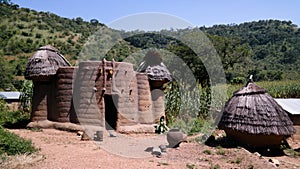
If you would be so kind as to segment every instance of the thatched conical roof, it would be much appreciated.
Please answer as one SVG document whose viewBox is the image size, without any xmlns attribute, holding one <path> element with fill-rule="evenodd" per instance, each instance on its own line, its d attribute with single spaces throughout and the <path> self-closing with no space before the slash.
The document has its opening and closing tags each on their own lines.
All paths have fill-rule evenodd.
<svg viewBox="0 0 300 169">
<path fill-rule="evenodd" d="M 245 132 L 251 134 L 259 134 L 268 135 L 272 134 L 276 135 L 287 136 L 291 135 L 295 133 L 295 129 L 292 122 L 288 116 L 288 115 L 278 103 L 268 94 L 266 90 L 260 87 L 250 80 L 245 86 L 233 94 L 233 95 L 230 99 L 226 104 L 223 110 L 223 114 L 219 123 L 219 129 L 231 129 L 235 131 Z"/>
<path fill-rule="evenodd" d="M 26 67 L 25 74 L 25 78 L 28 79 L 32 79 L 39 80 L 39 78 L 47 77 L 55 75 L 59 67 L 66 66 L 70 66 L 70 63 L 65 59 L 63 55 L 61 55 L 57 49 L 49 45 L 41 47 L 40 47 L 29 60 Z"/>
<path fill-rule="evenodd" d="M 167 82 L 172 80 L 171 74 L 170 73 L 166 66 L 163 64 L 161 55 L 160 54 L 158 51 L 151 50 L 149 51 L 148 51 L 145 57 L 143 62 L 140 65 L 137 71 L 140 72 L 145 72 L 148 76 L 149 79 L 155 81 L 163 81 Z"/>
</svg>

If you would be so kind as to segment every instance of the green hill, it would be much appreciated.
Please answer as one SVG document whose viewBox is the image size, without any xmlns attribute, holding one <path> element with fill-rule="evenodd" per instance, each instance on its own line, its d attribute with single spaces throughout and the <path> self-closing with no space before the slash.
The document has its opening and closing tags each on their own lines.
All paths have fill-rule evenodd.
<svg viewBox="0 0 300 169">
<path fill-rule="evenodd" d="M 48 12 L 39 12 L 25 8 L 19 8 L 18 5 L 7 5 L 4 3 L 0 3 L 0 30 L 1 28 L 0 37 L 0 72 L 6 72 L 0 75 L 1 82 L 0 85 L 0 89 L 8 88 L 19 89 L 21 84 L 20 79 L 22 79 L 23 74 L 27 61 L 28 57 L 30 57 L 37 48 L 49 44 L 54 46 L 69 60 L 74 61 L 81 50 L 88 37 L 100 27 L 104 27 L 106 26 L 94 19 L 89 22 L 84 21 L 80 17 L 73 19 L 64 18 Z"/>
<path fill-rule="evenodd" d="M 226 73 L 226 77 L 229 82 L 238 82 L 246 77 L 250 74 L 254 74 L 255 80 L 265 80 L 300 79 L 300 74 L 298 71 L 300 68 L 300 33 L 299 28 L 290 21 L 268 20 L 243 23 L 238 25 L 217 25 L 210 27 L 193 28 L 205 32 L 212 42 L 222 60 L 223 65 Z M 24 70 L 28 59 L 37 48 L 48 44 L 52 45 L 60 51 L 70 62 L 74 64 L 83 46 L 90 36 L 100 28 L 106 29 L 105 36 L 109 39 L 120 35 L 117 34 L 131 34 L 137 32 L 127 32 L 113 31 L 95 19 L 88 22 L 79 17 L 72 19 L 61 17 L 49 12 L 39 12 L 25 8 L 19 8 L 18 5 L 7 5 L 0 2 L 0 26 L 1 30 L 0 35 L 0 76 L 0 90 L 10 87 L 13 90 L 21 88 L 22 84 Z M 194 71 L 195 74 L 203 74 L 203 66 L 199 65 L 201 63 L 192 59 L 194 56 L 193 52 L 188 50 L 184 45 L 178 42 L 170 48 L 170 43 L 174 43 L 174 40 L 164 37 L 158 36 L 159 32 L 156 34 L 141 34 L 126 38 L 117 45 L 110 52 L 106 54 L 107 59 L 114 58 L 119 61 L 123 60 L 127 55 L 140 49 L 146 49 L 150 47 L 164 48 L 182 57 Z M 104 42 L 98 42 L 98 47 L 106 43 Z M 197 76 L 200 80 L 206 76 Z M 179 31 L 190 31 L 188 29 Z"/>
<path fill-rule="evenodd" d="M 219 36 L 227 38 L 231 38 L 238 39 L 241 44 L 246 44 L 252 52 L 251 59 L 253 62 L 252 68 L 248 71 L 256 76 L 257 80 L 276 80 L 276 78 L 280 80 L 281 76 L 285 79 L 291 79 L 300 78 L 299 74 L 300 66 L 300 31 L 297 25 L 294 24 L 290 21 L 268 20 L 259 20 L 261 21 L 256 21 L 244 23 L 237 25 L 217 25 L 208 28 L 202 27 L 199 29 L 208 34 Z"/>
</svg>

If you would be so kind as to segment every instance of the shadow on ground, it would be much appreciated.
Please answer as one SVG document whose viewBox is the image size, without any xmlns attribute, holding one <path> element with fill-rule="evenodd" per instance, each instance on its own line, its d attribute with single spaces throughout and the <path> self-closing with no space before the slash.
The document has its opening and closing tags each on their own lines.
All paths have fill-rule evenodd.
<svg viewBox="0 0 300 169">
<path fill-rule="evenodd" d="M 224 137 L 216 138 L 214 138 L 216 137 L 212 135 L 206 140 L 205 144 L 208 146 L 213 147 L 217 147 L 219 146 L 225 148 L 237 148 L 241 147 L 247 150 L 252 153 L 254 153 L 256 152 L 263 156 L 272 157 L 288 155 L 285 150 L 291 150 L 291 148 L 287 142 L 285 141 L 283 141 L 281 145 L 276 147 L 256 147 L 249 145 L 241 144 L 236 141 L 229 138 L 225 136 Z M 300 148 L 292 150 L 293 151 L 300 154 Z"/>
</svg>

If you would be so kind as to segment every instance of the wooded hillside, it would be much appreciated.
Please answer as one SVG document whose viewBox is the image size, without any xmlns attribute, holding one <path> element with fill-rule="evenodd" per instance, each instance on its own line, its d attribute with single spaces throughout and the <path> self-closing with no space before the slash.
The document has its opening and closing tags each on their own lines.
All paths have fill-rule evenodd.
<svg viewBox="0 0 300 169">
<path fill-rule="evenodd" d="M 263 20 L 244 23 L 237 25 L 233 24 L 227 25 L 217 25 L 210 27 L 203 27 L 193 28 L 193 30 L 198 29 L 204 32 L 211 41 L 221 58 L 228 82 L 237 83 L 244 80 L 250 74 L 254 74 L 255 81 L 267 80 L 300 79 L 300 37 L 300 32 L 298 26 L 289 21 L 269 20 Z M 0 26 L 1 30 L 0 35 L 0 90 L 10 88 L 13 90 L 20 90 L 22 83 L 24 70 L 28 59 L 37 48 L 49 44 L 58 49 L 70 62 L 74 64 L 83 46 L 90 36 L 100 28 L 108 30 L 104 32 L 108 38 L 121 34 L 134 34 L 134 32 L 129 33 L 127 32 L 111 30 L 97 20 L 93 19 L 89 21 L 84 21 L 81 17 L 71 19 L 61 17 L 49 12 L 39 12 L 25 8 L 19 8 L 18 5 L 7 5 L 0 2 Z M 169 46 L 171 42 L 174 43 L 174 39 L 166 37 L 159 36 L 159 32 L 156 33 L 144 33 L 126 38 L 105 56 L 108 59 L 114 58 L 120 61 L 133 52 L 151 47 L 166 49 L 174 53 L 183 58 L 194 72 L 200 81 L 206 78 L 204 69 L 202 63 L 197 60 L 192 59 L 196 55 L 183 44 L 175 40 L 176 45 Z M 179 31 L 190 31 L 188 29 Z"/>
</svg>

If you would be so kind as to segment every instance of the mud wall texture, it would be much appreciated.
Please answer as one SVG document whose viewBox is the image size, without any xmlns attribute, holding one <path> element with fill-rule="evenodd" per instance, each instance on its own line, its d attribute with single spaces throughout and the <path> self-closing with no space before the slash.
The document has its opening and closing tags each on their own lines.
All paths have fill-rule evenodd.
<svg viewBox="0 0 300 169">
<path fill-rule="evenodd" d="M 33 93 L 32 104 L 31 121 L 36 121 L 47 120 L 47 98 L 49 87 L 52 84 L 49 82 L 42 82 L 34 81 L 33 84 Z"/>
<path fill-rule="evenodd" d="M 119 126 L 132 126 L 140 124 L 153 124 L 159 121 L 160 117 L 165 115 L 164 108 L 164 94 L 162 90 L 151 88 L 147 74 L 135 72 L 132 64 L 122 62 L 104 61 L 91 61 L 81 62 L 78 67 L 60 67 L 52 80 L 45 82 L 34 81 L 34 89 L 32 110 L 31 117 L 32 121 L 48 120 L 56 122 L 63 122 L 79 123 L 82 125 L 87 125 L 110 128 L 108 126 L 117 130 Z"/>
<path fill-rule="evenodd" d="M 98 100 L 96 99 L 95 80 L 97 78 L 98 72 L 98 67 L 100 63 L 101 62 L 81 62 L 76 72 L 76 78 L 74 83 L 73 94 L 74 107 L 75 107 L 77 117 L 80 124 L 82 125 L 103 126 L 103 115 L 101 111 L 99 110 L 98 105 Z"/>
<path fill-rule="evenodd" d="M 73 79 L 74 67 L 60 67 L 57 72 L 57 76 L 56 81 L 57 88 L 56 95 L 58 109 L 57 107 L 57 113 L 52 121 L 63 122 L 69 122 L 71 121 L 75 123 L 79 123 L 78 122 L 76 118 L 76 114 L 74 110 L 73 99 Z"/>
</svg>

